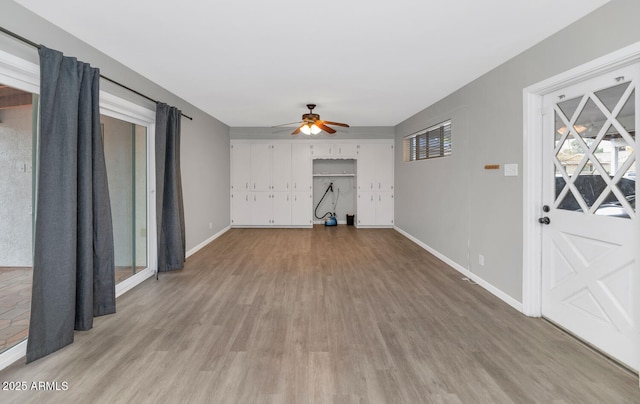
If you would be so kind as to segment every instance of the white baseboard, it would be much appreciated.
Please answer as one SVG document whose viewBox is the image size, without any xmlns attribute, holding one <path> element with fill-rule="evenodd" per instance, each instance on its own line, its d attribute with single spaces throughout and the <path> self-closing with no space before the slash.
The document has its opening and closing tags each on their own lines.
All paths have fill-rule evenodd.
<svg viewBox="0 0 640 404">
<path fill-rule="evenodd" d="M 187 258 L 194 254 L 222 235 L 226 232 L 232 227 L 229 225 L 224 228 L 215 234 L 199 244 L 192 248 L 186 252 L 186 258 Z"/>
<path fill-rule="evenodd" d="M 501 300 L 520 312 L 523 312 L 523 307 L 522 303 L 513 298 L 467 269 L 445 256 L 408 233 L 394 225 L 395 230 L 447 264 L 448 265 L 479 285 Z"/>
</svg>

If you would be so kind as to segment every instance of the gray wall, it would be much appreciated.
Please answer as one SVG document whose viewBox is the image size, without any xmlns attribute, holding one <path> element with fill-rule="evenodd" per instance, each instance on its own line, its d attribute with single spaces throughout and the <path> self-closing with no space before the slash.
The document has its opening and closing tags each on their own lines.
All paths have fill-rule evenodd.
<svg viewBox="0 0 640 404">
<path fill-rule="evenodd" d="M 60 51 L 101 69 L 103 75 L 120 82 L 152 98 L 180 108 L 184 113 L 194 118 L 193 121 L 182 119 L 182 173 L 185 213 L 187 251 L 204 241 L 230 224 L 229 187 L 230 176 L 229 137 L 229 127 L 166 90 L 30 12 L 13 2 L 6 0 L 0 0 L 0 26 L 20 35 L 32 41 Z M 37 63 L 37 51 L 0 33 L 0 49 Z M 101 88 L 138 104 L 153 107 L 153 103 L 117 86 L 102 80 Z"/>
<path fill-rule="evenodd" d="M 518 301 L 522 301 L 522 253 L 523 189 L 522 172 L 528 168 L 523 167 L 523 88 L 616 50 L 640 40 L 639 16 L 640 2 L 633 0 L 615 0 L 601 8 L 396 126 L 395 219 L 397 226 L 501 290 Z M 408 163 L 402 161 L 402 137 L 431 125 L 452 118 L 453 153 L 451 157 Z M 519 177 L 505 177 L 502 170 L 504 163 L 518 163 Z M 501 170 L 484 170 L 484 164 L 501 164 Z M 478 265 L 479 253 L 485 256 L 485 266 Z"/>
</svg>

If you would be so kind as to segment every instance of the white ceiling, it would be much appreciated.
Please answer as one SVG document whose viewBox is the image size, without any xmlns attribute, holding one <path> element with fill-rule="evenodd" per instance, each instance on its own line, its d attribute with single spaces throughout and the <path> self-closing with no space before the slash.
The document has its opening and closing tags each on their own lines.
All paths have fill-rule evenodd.
<svg viewBox="0 0 640 404">
<path fill-rule="evenodd" d="M 353 126 L 393 126 L 604 4 L 609 0 L 327 0 L 305 2 L 293 0 L 120 0 L 98 1 L 76 0 L 14 0 L 20 4 L 179 96 L 230 126 L 270 126 L 298 120 L 308 102 L 318 104 L 316 111 L 324 119 L 349 123 Z M 134 88 L 136 83 L 124 83 Z"/>
</svg>

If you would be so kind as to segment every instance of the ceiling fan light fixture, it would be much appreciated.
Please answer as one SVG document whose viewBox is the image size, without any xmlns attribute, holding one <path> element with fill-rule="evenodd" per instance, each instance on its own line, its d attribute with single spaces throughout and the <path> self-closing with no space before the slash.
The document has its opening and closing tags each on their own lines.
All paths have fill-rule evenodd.
<svg viewBox="0 0 640 404">
<path fill-rule="evenodd" d="M 298 133 L 302 133 L 308 136 L 313 135 L 317 135 L 323 131 L 330 135 L 336 134 L 336 130 L 328 125 L 335 125 L 348 128 L 350 126 L 345 123 L 321 120 L 319 114 L 313 113 L 313 109 L 317 106 L 314 104 L 307 104 L 307 108 L 309 108 L 309 113 L 302 114 L 301 121 L 295 123 L 300 125 L 290 135 L 297 135 Z M 280 126 L 291 125 L 289 124 L 277 125 Z"/>
<path fill-rule="evenodd" d="M 316 135 L 320 133 L 321 129 L 317 126 L 315 124 L 305 123 L 300 129 L 301 132 L 306 135 Z"/>
</svg>

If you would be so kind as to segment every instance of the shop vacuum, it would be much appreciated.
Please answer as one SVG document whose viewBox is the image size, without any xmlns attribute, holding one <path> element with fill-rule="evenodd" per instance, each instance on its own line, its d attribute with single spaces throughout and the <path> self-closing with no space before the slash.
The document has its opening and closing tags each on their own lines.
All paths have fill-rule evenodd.
<svg viewBox="0 0 640 404">
<path fill-rule="evenodd" d="M 318 216 L 317 212 L 325 197 L 330 192 L 334 194 L 333 186 L 333 182 L 331 182 L 320 200 L 316 206 L 314 213 L 315 217 L 320 220 L 325 218 L 324 225 L 327 226 L 337 226 L 337 220 L 335 211 L 340 192 L 339 187 L 333 202 L 333 207 L 332 211 L 326 212 L 323 216 Z"/>
</svg>

